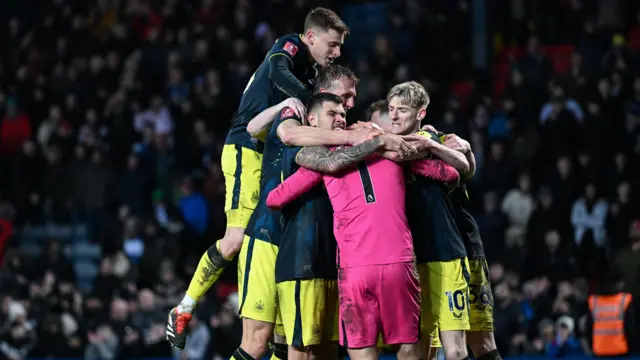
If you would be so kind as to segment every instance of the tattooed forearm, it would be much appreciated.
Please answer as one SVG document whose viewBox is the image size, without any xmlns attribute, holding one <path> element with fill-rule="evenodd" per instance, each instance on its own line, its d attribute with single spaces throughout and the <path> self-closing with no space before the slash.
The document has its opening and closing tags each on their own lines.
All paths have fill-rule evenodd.
<svg viewBox="0 0 640 360">
<path fill-rule="evenodd" d="M 382 143 L 380 138 L 376 137 L 361 144 L 347 148 L 343 148 L 333 151 L 330 150 L 324 146 L 312 146 L 303 148 L 297 155 L 296 160 L 297 164 L 306 168 L 321 172 L 329 173 L 333 173 L 341 171 L 348 167 L 356 164 L 375 152 L 381 147 Z"/>
</svg>

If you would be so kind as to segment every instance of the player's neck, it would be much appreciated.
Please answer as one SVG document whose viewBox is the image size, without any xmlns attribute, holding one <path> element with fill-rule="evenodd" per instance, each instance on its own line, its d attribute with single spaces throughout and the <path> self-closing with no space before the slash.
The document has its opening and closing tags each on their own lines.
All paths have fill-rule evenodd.
<svg viewBox="0 0 640 360">
<path fill-rule="evenodd" d="M 300 36 L 302 43 L 306 46 L 309 59 L 314 65 L 316 62 L 311 53 L 310 48 L 310 44 L 308 39 L 304 34 L 300 34 Z"/>
</svg>

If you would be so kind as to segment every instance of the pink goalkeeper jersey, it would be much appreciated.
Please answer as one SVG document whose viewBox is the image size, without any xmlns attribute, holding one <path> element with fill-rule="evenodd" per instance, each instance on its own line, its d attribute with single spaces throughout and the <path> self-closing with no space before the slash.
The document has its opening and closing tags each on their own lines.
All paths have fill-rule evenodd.
<svg viewBox="0 0 640 360">
<path fill-rule="evenodd" d="M 334 210 L 334 232 L 338 245 L 338 267 L 343 268 L 370 265 L 377 265 L 413 261 L 414 257 L 413 244 L 405 213 L 405 181 L 402 166 L 374 154 L 359 164 L 356 169 L 343 173 L 338 176 L 323 174 L 307 169 L 301 168 L 268 194 L 267 205 L 271 207 L 281 207 L 312 188 L 323 180 Z M 439 159 L 414 162 L 413 171 L 421 175 L 436 172 L 434 168 L 442 164 Z M 441 173 L 433 174 L 443 176 L 443 180 L 450 181 L 458 177 L 456 170 L 449 167 L 446 174 Z"/>
</svg>

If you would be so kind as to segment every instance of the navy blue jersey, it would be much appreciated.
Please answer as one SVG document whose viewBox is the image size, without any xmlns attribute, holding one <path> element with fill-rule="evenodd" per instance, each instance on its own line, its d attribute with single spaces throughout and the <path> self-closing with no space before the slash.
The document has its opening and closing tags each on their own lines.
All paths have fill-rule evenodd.
<svg viewBox="0 0 640 360">
<path fill-rule="evenodd" d="M 270 209 L 266 204 L 266 200 L 269 192 L 277 187 L 282 181 L 281 160 L 284 154 L 285 149 L 287 148 L 277 135 L 277 126 L 285 120 L 292 119 L 299 121 L 301 120 L 290 108 L 284 108 L 274 121 L 264 144 L 264 149 L 262 161 L 262 169 L 260 181 L 260 192 L 258 202 L 245 231 L 246 234 L 260 240 L 269 242 L 275 245 L 279 245 L 282 231 L 282 226 L 281 215 L 279 211 Z"/>
<path fill-rule="evenodd" d="M 469 203 L 468 192 L 465 184 L 461 184 L 461 186 L 454 190 L 451 194 L 452 201 L 456 215 L 456 222 L 459 230 L 463 238 L 466 250 L 470 259 L 485 259 L 485 253 L 478 226 L 475 220 L 467 208 Z"/>
<path fill-rule="evenodd" d="M 475 220 L 468 209 L 469 203 L 469 197 L 466 184 L 462 183 L 460 186 L 450 193 L 456 216 L 456 223 L 463 239 L 468 256 L 471 259 L 484 259 L 485 257 L 484 247 L 481 238 L 478 226 Z M 447 134 L 443 133 L 437 134 L 442 142 L 444 139 Z"/>
<path fill-rule="evenodd" d="M 293 74 L 306 86 L 312 89 L 316 71 L 306 46 L 302 41 L 299 34 L 289 34 L 279 38 L 275 43 L 250 79 L 242 96 L 235 121 L 228 134 L 225 143 L 239 145 L 263 153 L 263 144 L 251 137 L 247 130 L 247 125 L 253 118 L 266 109 L 279 103 L 289 97 L 274 85 L 269 76 L 269 63 L 272 58 L 278 56 L 284 56 L 291 61 Z"/>
<path fill-rule="evenodd" d="M 323 184 L 320 184 L 287 205 L 282 211 L 284 227 L 276 263 L 276 282 L 304 279 L 337 279 L 336 257 L 337 245 L 333 232 L 333 209 Z M 288 147 L 281 160 L 283 179 L 289 178 L 299 167 L 294 160 L 301 148 L 297 147 Z"/>
<path fill-rule="evenodd" d="M 447 188 L 442 182 L 409 173 L 407 173 L 406 198 L 406 206 L 407 216 L 414 242 L 414 247 L 417 263 L 449 261 L 466 256 L 463 239 L 457 227 L 455 210 Z M 437 134 L 429 132 L 426 134 L 420 133 L 436 140 L 440 140 Z"/>
</svg>

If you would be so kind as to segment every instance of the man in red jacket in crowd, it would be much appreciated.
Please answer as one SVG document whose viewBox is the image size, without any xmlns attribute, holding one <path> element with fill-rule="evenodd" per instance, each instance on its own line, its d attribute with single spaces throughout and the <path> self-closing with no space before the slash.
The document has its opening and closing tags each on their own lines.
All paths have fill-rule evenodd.
<svg viewBox="0 0 640 360">
<path fill-rule="evenodd" d="M 19 112 L 16 100 L 12 98 L 8 98 L 6 104 L 6 114 L 1 123 L 0 124 L 0 156 L 11 156 L 16 154 L 21 148 L 24 142 L 28 140 L 32 134 L 32 130 L 29 117 L 25 114 Z"/>
</svg>

